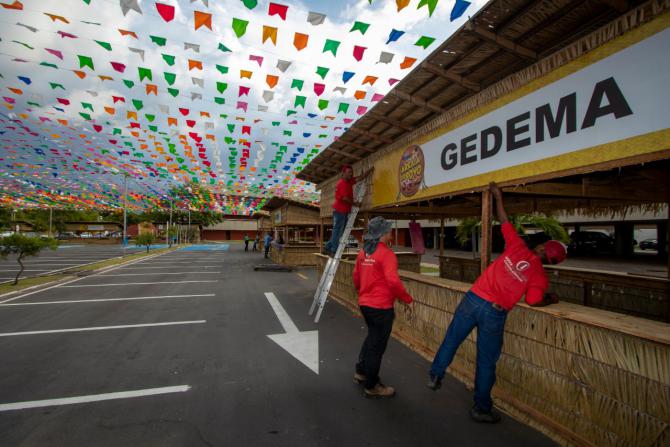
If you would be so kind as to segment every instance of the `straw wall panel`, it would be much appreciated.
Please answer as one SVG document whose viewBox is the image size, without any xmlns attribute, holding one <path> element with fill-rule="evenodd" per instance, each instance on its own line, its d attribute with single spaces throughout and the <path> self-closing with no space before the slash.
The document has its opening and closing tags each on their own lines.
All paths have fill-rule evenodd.
<svg viewBox="0 0 670 447">
<path fill-rule="evenodd" d="M 277 248 L 277 246 L 273 244 L 271 254 L 271 259 L 278 264 L 294 266 L 312 266 L 316 264 L 315 255 L 319 251 L 317 246 L 313 245 L 313 246 L 308 245 L 304 246 L 294 246 L 286 245 L 281 249 Z"/>
<path fill-rule="evenodd" d="M 532 308 L 521 303 L 508 315 L 503 350 L 497 369 L 498 379 L 494 392 L 496 402 L 522 420 L 540 428 L 564 445 L 631 446 L 665 446 L 670 438 L 670 344 L 650 340 L 611 328 L 596 326 L 568 317 L 581 312 L 612 315 L 600 310 L 582 308 L 565 302 L 545 309 Z M 399 307 L 394 328 L 394 336 L 430 360 L 441 342 L 458 304 L 469 284 L 400 272 L 403 282 L 415 300 L 415 317 L 410 322 Z M 450 368 L 451 373 L 468 384 L 472 385 L 476 358 L 476 331 L 472 332 L 461 346 Z M 358 299 L 351 280 L 353 262 L 343 261 L 334 280 L 331 295 L 354 311 Z M 643 326 L 656 328 L 659 332 L 670 331 L 670 325 L 645 321 Z M 318 269 L 323 270 L 327 258 L 317 255 Z M 634 323 L 635 317 L 623 317 Z"/>
<path fill-rule="evenodd" d="M 282 224 L 287 225 L 312 225 L 316 226 L 320 224 L 319 211 L 318 209 L 309 209 L 302 207 L 288 204 L 290 205 L 283 207 L 282 218 Z"/>
</svg>

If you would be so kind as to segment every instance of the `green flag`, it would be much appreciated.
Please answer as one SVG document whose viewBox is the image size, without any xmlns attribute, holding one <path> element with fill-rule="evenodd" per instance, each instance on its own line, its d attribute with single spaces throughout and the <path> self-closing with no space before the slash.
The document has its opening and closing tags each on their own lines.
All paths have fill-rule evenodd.
<svg viewBox="0 0 670 447">
<path fill-rule="evenodd" d="M 168 92 L 171 96 L 175 97 L 179 95 L 179 90 L 177 89 L 171 88 L 167 88 Z"/>
<path fill-rule="evenodd" d="M 139 79 L 140 83 L 141 82 L 146 78 L 147 78 L 152 81 L 153 81 L 152 76 L 152 72 L 150 69 L 142 67 L 138 67 Z"/>
<path fill-rule="evenodd" d="M 235 125 L 233 124 L 227 124 L 228 131 L 231 133 L 234 133 L 235 127 Z"/>
<path fill-rule="evenodd" d="M 173 66 L 175 63 L 175 56 L 170 55 L 166 54 L 162 54 L 162 57 L 166 64 L 170 65 L 168 66 Z"/>
<path fill-rule="evenodd" d="M 219 43 L 218 48 L 220 51 L 225 52 L 231 52 L 232 50 L 227 47 L 222 43 Z"/>
<path fill-rule="evenodd" d="M 86 113 L 80 112 L 79 115 L 86 120 L 91 120 L 91 116 L 90 115 Z"/>
<path fill-rule="evenodd" d="M 294 79 L 292 81 L 291 88 L 295 88 L 299 90 L 300 92 L 302 89 L 304 84 L 304 80 Z"/>
<path fill-rule="evenodd" d="M 345 114 L 349 111 L 348 110 L 350 104 L 348 103 L 340 103 L 338 109 L 337 113 L 339 113 L 341 112 Z"/>
<path fill-rule="evenodd" d="M 221 97 L 215 97 L 214 99 L 216 104 L 222 105 L 225 104 L 225 98 Z"/>
<path fill-rule="evenodd" d="M 296 96 L 294 104 L 294 107 L 302 106 L 303 108 L 305 107 L 306 97 L 304 96 Z"/>
<path fill-rule="evenodd" d="M 255 8 L 257 5 L 257 0 L 241 0 L 244 5 L 249 9 L 251 10 Z"/>
<path fill-rule="evenodd" d="M 329 68 L 325 67 L 322 67 L 318 66 L 316 72 L 322 79 L 325 79 L 325 77 L 329 71 Z"/>
<path fill-rule="evenodd" d="M 337 52 L 337 51 L 340 44 L 340 43 L 341 42 L 328 39 L 326 39 L 322 53 L 323 52 L 324 53 L 330 51 L 335 57 Z"/>
<path fill-rule="evenodd" d="M 143 103 L 141 100 L 133 99 L 132 100 L 133 105 L 138 111 L 141 110 L 143 107 Z"/>
<path fill-rule="evenodd" d="M 164 77 L 166 81 L 169 85 L 173 85 L 176 80 L 176 74 L 172 73 L 164 72 Z"/>
<path fill-rule="evenodd" d="M 321 110 L 323 110 L 328 107 L 329 103 L 329 101 L 324 99 L 320 99 L 318 102 L 318 108 Z"/>
<path fill-rule="evenodd" d="M 247 26 L 249 22 L 241 19 L 235 18 L 233 18 L 232 23 L 232 27 L 237 37 L 240 38 L 246 33 Z"/>
<path fill-rule="evenodd" d="M 432 16 L 432 15 L 436 7 L 439 0 L 420 0 L 418 6 L 417 5 L 417 10 L 424 6 L 427 6 L 429 10 L 429 16 L 433 17 Z"/>
<path fill-rule="evenodd" d="M 81 104 L 83 109 L 87 109 L 93 112 L 94 112 L 94 110 L 92 104 L 88 103 L 86 103 L 82 102 Z"/>
<path fill-rule="evenodd" d="M 432 44 L 435 40 L 435 38 L 426 36 L 421 36 L 417 41 L 414 46 L 419 46 L 424 48 L 425 49 Z"/>
<path fill-rule="evenodd" d="M 134 82 L 130 80 L 123 80 L 123 83 L 129 88 L 133 88 L 134 86 Z"/>
<path fill-rule="evenodd" d="M 58 66 L 55 64 L 50 63 L 46 62 L 41 62 L 40 65 L 52 68 L 58 69 Z"/>
<path fill-rule="evenodd" d="M 92 58 L 91 58 L 87 56 L 78 55 L 79 62 L 80 68 L 88 67 L 92 70 L 94 71 L 95 70 Z"/>
<path fill-rule="evenodd" d="M 145 114 L 145 118 L 150 122 L 153 122 L 155 119 L 155 115 L 151 114 Z"/>
<path fill-rule="evenodd" d="M 110 43 L 102 41 L 95 40 L 95 42 L 108 51 L 112 51 L 112 47 Z"/>
<path fill-rule="evenodd" d="M 167 41 L 167 39 L 163 37 L 153 36 L 149 35 L 151 36 L 149 36 L 152 42 L 159 46 L 165 46 Z"/>
<path fill-rule="evenodd" d="M 216 83 L 217 89 L 217 91 L 222 94 L 224 93 L 227 88 L 227 83 L 219 82 Z"/>
<path fill-rule="evenodd" d="M 365 23 L 357 21 L 356 21 L 349 32 L 353 32 L 358 31 L 362 34 L 364 35 L 368 29 L 370 25 L 370 24 Z"/>
</svg>

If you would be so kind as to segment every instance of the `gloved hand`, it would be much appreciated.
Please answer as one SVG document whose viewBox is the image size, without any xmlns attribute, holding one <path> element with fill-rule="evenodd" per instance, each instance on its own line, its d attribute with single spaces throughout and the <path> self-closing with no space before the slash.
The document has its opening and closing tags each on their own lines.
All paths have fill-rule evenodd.
<svg viewBox="0 0 670 447">
<path fill-rule="evenodd" d="M 545 293 L 542 301 L 534 305 L 531 306 L 534 307 L 544 307 L 551 304 L 555 304 L 559 302 L 559 299 L 556 293 Z"/>
</svg>

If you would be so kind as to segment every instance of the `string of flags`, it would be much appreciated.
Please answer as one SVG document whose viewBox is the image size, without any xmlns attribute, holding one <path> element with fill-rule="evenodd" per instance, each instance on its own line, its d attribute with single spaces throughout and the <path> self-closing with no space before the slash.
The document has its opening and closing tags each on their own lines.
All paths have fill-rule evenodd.
<svg viewBox="0 0 670 447">
<path fill-rule="evenodd" d="M 244 0 L 225 9 L 208 0 L 70 0 L 47 5 L 37 0 L 0 1 L 0 59 L 0 206 L 56 206 L 117 208 L 123 205 L 122 179 L 129 179 L 128 206 L 139 210 L 165 206 L 165 199 L 185 185 L 200 184 L 208 193 L 183 198 L 185 208 L 251 215 L 271 197 L 284 197 L 308 203 L 319 203 L 315 186 L 294 177 L 363 114 L 385 98 L 386 93 L 446 37 L 439 28 L 427 32 L 361 17 L 351 23 L 337 24 L 325 14 L 284 3 Z M 398 15 L 412 4 L 428 26 L 440 0 L 395 0 Z M 450 21 L 458 20 L 471 4 L 465 0 L 450 1 Z M 383 3 L 370 0 L 371 9 Z"/>
</svg>

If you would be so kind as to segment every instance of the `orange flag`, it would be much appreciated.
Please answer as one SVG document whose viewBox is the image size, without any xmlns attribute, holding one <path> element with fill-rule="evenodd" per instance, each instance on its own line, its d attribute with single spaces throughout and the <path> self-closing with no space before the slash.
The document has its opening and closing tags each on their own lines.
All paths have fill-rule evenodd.
<svg viewBox="0 0 670 447">
<path fill-rule="evenodd" d="M 212 14 L 207 13 L 198 11 L 194 11 L 194 18 L 195 30 L 198 30 L 201 26 L 205 26 L 211 30 L 212 30 Z"/>
<path fill-rule="evenodd" d="M 372 76 L 368 75 L 369 76 L 366 76 L 362 83 L 362 85 L 369 83 L 370 85 L 374 85 L 378 78 L 376 76 Z"/>
<path fill-rule="evenodd" d="M 8 87 L 9 90 L 18 95 L 22 95 L 23 93 L 24 92 L 20 89 L 16 88 Z"/>
<path fill-rule="evenodd" d="M 400 11 L 409 5 L 410 1 L 411 0 L 396 0 L 397 9 L 398 13 Z"/>
<path fill-rule="evenodd" d="M 193 68 L 197 68 L 200 70 L 204 69 L 203 68 L 202 62 L 189 59 L 188 63 L 189 65 L 189 70 L 192 70 Z"/>
<path fill-rule="evenodd" d="M 115 115 L 115 108 L 111 107 L 104 107 L 104 110 L 110 115 Z"/>
<path fill-rule="evenodd" d="M 51 18 L 51 19 L 53 22 L 57 21 L 61 21 L 66 24 L 67 24 L 71 23 L 64 17 L 53 14 L 47 13 L 43 13 L 46 15 Z"/>
<path fill-rule="evenodd" d="M 262 43 L 265 43 L 268 39 L 272 40 L 273 44 L 276 45 L 277 37 L 277 28 L 267 26 L 263 25 Z"/>
<path fill-rule="evenodd" d="M 294 41 L 293 43 L 296 49 L 299 51 L 303 49 L 307 46 L 309 35 L 296 32 L 294 36 Z"/>
<path fill-rule="evenodd" d="M 361 90 L 357 90 L 354 95 L 355 98 L 359 100 L 361 100 L 365 98 L 366 94 L 366 92 Z"/>
<path fill-rule="evenodd" d="M 16 0 L 11 4 L 5 3 L 1 3 L 2 7 L 6 9 L 23 10 L 23 5 L 20 1 Z"/>
<path fill-rule="evenodd" d="M 138 120 L 137 112 L 135 111 L 127 111 L 127 115 L 126 119 L 133 119 Z"/>
<path fill-rule="evenodd" d="M 84 79 L 86 77 L 86 73 L 82 71 L 74 70 L 73 71 L 80 79 Z"/>
<path fill-rule="evenodd" d="M 109 80 L 113 80 L 113 78 L 109 76 L 103 75 L 99 75 L 99 77 L 103 82 Z"/>
<path fill-rule="evenodd" d="M 273 88 L 277 85 L 279 78 L 278 76 L 274 75 L 267 75 L 266 77 L 266 81 L 267 85 L 271 88 Z"/>
<path fill-rule="evenodd" d="M 244 70 L 240 70 L 240 78 L 244 78 L 251 79 L 253 72 L 252 71 Z"/>
<path fill-rule="evenodd" d="M 122 36 L 130 36 L 136 39 L 138 39 L 138 37 L 136 33 L 135 32 L 121 29 L 118 29 L 118 30 Z"/>
<path fill-rule="evenodd" d="M 157 85 L 151 84 L 146 84 L 146 94 L 148 95 L 152 93 L 157 96 Z"/>
<path fill-rule="evenodd" d="M 409 68 L 410 67 L 416 62 L 416 58 L 414 58 L 406 56 L 402 63 L 400 64 L 400 68 L 403 69 Z"/>
</svg>

